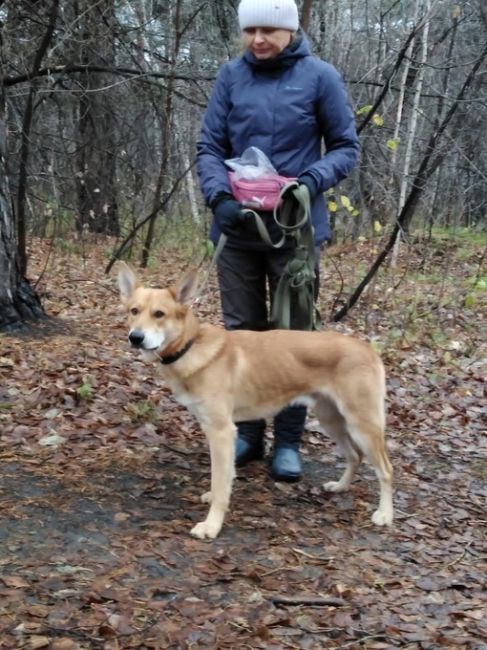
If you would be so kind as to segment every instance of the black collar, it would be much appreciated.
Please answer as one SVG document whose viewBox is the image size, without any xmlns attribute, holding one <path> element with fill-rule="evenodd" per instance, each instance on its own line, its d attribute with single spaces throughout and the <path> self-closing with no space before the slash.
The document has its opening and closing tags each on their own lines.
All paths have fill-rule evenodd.
<svg viewBox="0 0 487 650">
<path fill-rule="evenodd" d="M 196 339 L 190 339 L 185 346 L 175 353 L 171 355 L 163 356 L 160 357 L 160 362 L 164 365 L 168 365 L 173 363 L 180 359 L 192 346 Z"/>
</svg>

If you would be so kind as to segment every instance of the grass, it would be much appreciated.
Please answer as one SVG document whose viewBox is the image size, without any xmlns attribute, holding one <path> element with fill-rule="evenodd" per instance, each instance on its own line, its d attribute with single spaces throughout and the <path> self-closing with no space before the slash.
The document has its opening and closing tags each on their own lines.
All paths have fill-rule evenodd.
<svg viewBox="0 0 487 650">
<path fill-rule="evenodd" d="M 159 415 L 156 405 L 150 401 L 142 401 L 135 403 L 127 403 L 124 407 L 130 417 L 132 422 L 144 421 L 154 423 L 158 419 Z"/>
<path fill-rule="evenodd" d="M 436 227 L 432 229 L 432 240 L 450 240 L 454 239 L 458 242 L 472 244 L 476 246 L 481 246 L 486 244 L 486 232 L 478 229 L 461 227 L 453 228 L 442 228 Z"/>
</svg>

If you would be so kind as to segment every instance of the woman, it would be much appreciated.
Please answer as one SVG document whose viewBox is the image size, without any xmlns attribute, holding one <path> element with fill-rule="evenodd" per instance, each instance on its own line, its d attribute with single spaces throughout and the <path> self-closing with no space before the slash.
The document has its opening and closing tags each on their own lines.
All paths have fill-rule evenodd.
<svg viewBox="0 0 487 650">
<path fill-rule="evenodd" d="M 227 329 L 269 330 L 266 292 L 268 283 L 271 299 L 284 267 L 293 254 L 293 245 L 274 250 L 260 239 L 253 220 L 248 219 L 231 191 L 225 159 L 238 157 L 251 145 L 264 152 L 280 175 L 294 177 L 308 189 L 312 205 L 312 220 L 317 248 L 330 238 L 329 224 L 323 193 L 348 175 L 357 162 L 359 149 L 353 114 L 342 78 L 333 66 L 312 56 L 307 39 L 299 28 L 298 10 L 294 0 L 241 0 L 237 11 L 245 50 L 242 56 L 224 64 L 219 72 L 204 118 L 197 148 L 198 172 L 202 192 L 214 215 L 210 237 L 216 242 L 221 231 L 227 235 L 228 240 L 220 255 L 217 264 L 224 322 Z M 306 407 L 287 407 L 274 418 L 274 447 L 270 473 L 276 481 L 298 481 L 302 473 L 299 446 L 306 418 Z M 251 460 L 263 458 L 265 420 L 237 422 L 236 464 L 241 467 Z M 271 234 L 275 226 L 271 213 L 261 212 Z"/>
</svg>

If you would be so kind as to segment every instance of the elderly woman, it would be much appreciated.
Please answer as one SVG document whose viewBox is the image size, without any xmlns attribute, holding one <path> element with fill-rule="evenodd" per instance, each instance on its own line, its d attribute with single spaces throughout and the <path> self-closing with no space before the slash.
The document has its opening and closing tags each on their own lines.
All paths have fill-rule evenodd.
<svg viewBox="0 0 487 650">
<path fill-rule="evenodd" d="M 313 56 L 306 36 L 299 28 L 298 10 L 294 0 L 241 0 L 237 10 L 244 48 L 243 55 L 224 64 L 220 70 L 204 117 L 197 148 L 198 174 L 202 193 L 214 216 L 210 237 L 216 242 L 221 231 L 229 237 L 217 263 L 223 316 L 226 329 L 264 330 L 269 328 L 267 290 L 271 300 L 284 267 L 293 254 L 292 242 L 277 250 L 263 242 L 252 220 L 247 219 L 241 205 L 232 195 L 225 159 L 240 157 L 248 147 L 254 146 L 264 152 L 280 175 L 294 177 L 308 189 L 312 205 L 311 213 L 316 247 L 330 239 L 328 216 L 323 193 L 348 175 L 357 162 L 359 149 L 353 114 L 342 78 L 333 66 Z M 292 482 L 301 479 L 302 470 L 299 449 L 307 412 L 305 406 L 290 406 L 274 418 L 274 446 L 271 463 L 271 474 L 275 480 Z M 264 455 L 265 420 L 237 422 L 236 465 L 241 466 Z M 260 212 L 271 234 L 275 226 L 271 213 Z"/>
</svg>

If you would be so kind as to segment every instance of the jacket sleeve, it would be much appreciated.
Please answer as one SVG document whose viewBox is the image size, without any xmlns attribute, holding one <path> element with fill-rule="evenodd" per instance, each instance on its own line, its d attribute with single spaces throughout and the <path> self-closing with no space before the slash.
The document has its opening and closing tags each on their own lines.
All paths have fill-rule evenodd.
<svg viewBox="0 0 487 650">
<path fill-rule="evenodd" d="M 320 127 L 326 148 L 326 153 L 321 159 L 302 172 L 312 174 L 316 181 L 320 192 L 324 192 L 335 185 L 341 180 L 348 176 L 358 161 L 360 147 L 355 125 L 355 118 L 342 77 L 332 65 L 322 62 L 324 68 L 321 73 L 318 112 Z"/>
<path fill-rule="evenodd" d="M 230 108 L 230 100 L 229 69 L 227 63 L 219 71 L 207 108 L 203 117 L 202 125 L 197 144 L 197 170 L 200 187 L 207 205 L 211 203 L 216 194 L 222 192 L 231 193 L 228 177 L 228 170 L 224 163 L 225 159 L 230 158 L 231 150 L 228 133 L 227 119 Z"/>
</svg>

